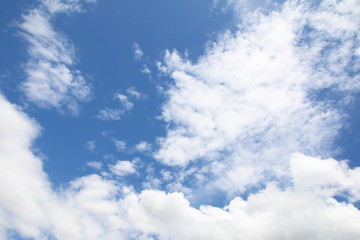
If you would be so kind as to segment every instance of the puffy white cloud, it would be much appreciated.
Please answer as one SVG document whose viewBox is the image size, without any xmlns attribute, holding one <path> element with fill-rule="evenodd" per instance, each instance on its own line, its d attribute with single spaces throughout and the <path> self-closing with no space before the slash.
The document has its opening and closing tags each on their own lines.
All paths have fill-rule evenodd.
<svg viewBox="0 0 360 240">
<path fill-rule="evenodd" d="M 79 102 L 89 101 L 91 88 L 82 75 L 80 71 L 74 68 L 75 53 L 73 45 L 66 38 L 60 34 L 55 32 L 51 23 L 53 17 L 59 12 L 67 12 L 81 10 L 80 1 L 70 1 L 48 0 L 40 3 L 39 7 L 29 11 L 29 13 L 22 16 L 22 20 L 19 26 L 21 34 L 28 43 L 27 49 L 30 57 L 24 68 L 27 77 L 21 86 L 28 100 L 42 107 L 54 107 L 60 110 L 64 108 L 76 115 L 79 110 Z"/>
<path fill-rule="evenodd" d="M 118 161 L 116 164 L 112 165 L 109 166 L 111 172 L 116 175 L 120 176 L 124 176 L 132 174 L 136 172 L 135 168 L 133 163 L 129 161 Z"/>
<path fill-rule="evenodd" d="M 149 233 L 156 232 L 165 238 L 176 239 L 305 239 L 336 239 L 340 238 L 349 239 L 355 239 L 360 235 L 360 231 L 355 223 L 360 217 L 360 211 L 350 203 L 339 202 L 333 198 L 335 193 L 328 194 L 332 186 L 326 184 L 316 189 L 311 188 L 303 189 L 297 188 L 302 181 L 306 181 L 307 169 L 300 168 L 292 186 L 281 189 L 275 182 L 269 184 L 261 191 L 250 195 L 246 200 L 239 197 L 232 200 L 229 205 L 222 208 L 203 205 L 199 209 L 193 208 L 180 192 L 167 194 L 161 191 L 147 190 L 138 195 L 125 198 L 129 216 L 137 228 Z M 332 159 L 321 160 L 299 154 L 295 154 L 291 160 L 291 167 L 297 168 L 296 164 L 310 164 L 316 160 L 318 165 L 326 166 L 336 161 Z M 346 181 L 356 180 L 359 176 L 358 168 L 354 170 L 350 170 L 344 164 L 343 168 L 330 167 L 335 175 L 329 174 L 329 179 L 336 181 L 338 175 L 346 171 L 354 171 L 354 175 L 345 177 Z M 320 168 L 313 168 L 315 176 L 325 171 Z M 138 204 L 136 208 L 132 206 Z"/>
<path fill-rule="evenodd" d="M 0 190 L 2 193 L 0 199 L 0 212 L 3 218 L 1 226 L 6 229 L 16 229 L 25 235 L 38 238 L 42 235 L 42 230 L 49 226 L 46 220 L 46 210 L 54 200 L 54 196 L 50 192 L 50 184 L 45 173 L 41 170 L 42 164 L 40 159 L 33 155 L 29 149 L 34 138 L 38 135 L 40 128 L 36 123 L 22 112 L 20 108 L 11 104 L 0 94 L 0 115 L 2 119 L 0 125 Z"/>
<path fill-rule="evenodd" d="M 146 141 L 142 141 L 140 142 L 136 145 L 135 146 L 135 150 L 141 152 L 147 152 L 151 151 L 152 146 L 151 145 L 151 144 Z"/>
<path fill-rule="evenodd" d="M 345 161 L 340 162 L 333 159 L 322 160 L 317 158 L 309 157 L 299 154 L 294 154 L 291 160 L 290 165 L 291 175 L 293 179 L 294 189 L 298 192 L 308 192 L 310 191 L 320 195 L 324 194 L 324 197 L 330 197 L 338 194 L 339 195 L 345 194 L 349 202 L 357 202 L 360 198 L 360 168 L 350 169 Z"/>
<path fill-rule="evenodd" d="M 187 167 L 195 162 L 201 166 L 197 169 L 204 176 L 211 176 L 207 182 L 209 186 L 222 189 L 231 195 L 246 190 L 268 178 L 281 178 L 287 176 L 288 160 L 294 151 L 316 156 L 330 156 L 338 150 L 332 144 L 347 115 L 341 109 L 353 92 L 359 91 L 359 77 L 356 73 L 360 69 L 350 62 L 358 58 L 354 55 L 359 46 L 355 41 L 360 24 L 358 12 L 360 2 L 356 1 L 322 1 L 317 6 L 304 2 L 288 1 L 276 10 L 266 13 L 259 11 L 244 13 L 239 30 L 222 34 L 216 42 L 210 43 L 206 53 L 194 63 L 182 56 L 175 50 L 166 52 L 164 63 L 159 65 L 159 69 L 170 76 L 174 81 L 165 95 L 167 100 L 163 107 L 162 119 L 169 123 L 166 137 L 159 138 L 160 149 L 154 156 L 163 164 Z M 317 99 L 317 92 L 328 91 L 336 95 L 339 101 L 332 99 Z"/>
</svg>

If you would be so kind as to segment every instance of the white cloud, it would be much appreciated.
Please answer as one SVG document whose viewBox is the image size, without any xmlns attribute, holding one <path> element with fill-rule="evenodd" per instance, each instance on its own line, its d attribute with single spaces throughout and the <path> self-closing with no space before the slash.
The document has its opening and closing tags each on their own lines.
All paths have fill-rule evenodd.
<svg viewBox="0 0 360 240">
<path fill-rule="evenodd" d="M 191 63 L 175 52 L 167 54 L 162 69 L 172 76 L 175 82 L 167 93 L 169 98 L 163 109 L 163 118 L 169 122 L 168 135 L 160 141 L 162 149 L 157 153 L 158 160 L 170 165 L 182 165 L 171 175 L 165 170 L 160 173 L 164 181 L 170 181 L 168 189 L 184 191 L 168 193 L 151 189 L 137 192 L 130 186 L 123 186 L 124 182 L 111 180 L 111 174 L 82 176 L 59 189 L 54 189 L 42 167 L 42 160 L 32 153 L 32 143 L 39 133 L 40 127 L 17 106 L 12 104 L 0 94 L 0 220 L 0 238 L 11 239 L 10 232 L 15 231 L 24 238 L 43 239 L 102 239 L 106 240 L 125 239 L 253 239 L 360 239 L 360 210 L 353 205 L 360 200 L 360 168 L 349 168 L 346 162 L 303 155 L 331 155 L 331 142 L 343 122 L 341 108 L 343 103 L 336 105 L 327 100 L 315 101 L 310 93 L 325 88 L 336 91 L 340 96 L 358 90 L 358 76 L 348 76 L 345 69 L 347 58 L 360 51 L 349 45 L 349 39 L 357 37 L 359 3 L 355 1 L 324 1 L 318 8 L 309 10 L 307 6 L 293 2 L 286 4 L 281 11 L 265 15 L 258 13 L 248 16 L 243 30 L 233 34 L 226 34 L 195 63 Z M 222 208 L 204 204 L 198 208 L 192 207 L 184 193 L 193 197 L 199 191 L 209 191 L 209 185 L 213 185 L 231 195 L 257 185 L 260 181 L 264 189 L 252 188 L 252 193 L 247 198 L 231 197 L 228 205 Z M 114 175 L 124 176 L 136 173 L 135 162 L 119 161 L 108 168 Z M 149 167 L 148 177 L 143 187 L 154 188 L 161 186 L 161 180 L 151 175 L 154 170 Z M 196 189 L 187 189 L 186 180 L 201 182 L 208 175 L 212 177 L 206 186 L 201 185 Z M 325 39 L 331 35 L 339 45 L 329 46 Z M 303 31 L 304 22 L 308 23 L 314 32 Z M 56 6 L 57 1 L 53 1 L 55 11 L 62 8 Z M 301 42 L 302 37 L 308 40 Z"/>
<path fill-rule="evenodd" d="M 261 9 L 267 9 L 268 6 L 272 7 L 276 6 L 282 2 L 281 0 L 213 0 L 213 8 L 215 9 L 221 6 L 223 11 L 233 11 L 237 16 L 238 14 L 241 18 L 241 14 L 245 13 L 248 11 L 253 11 Z"/>
<path fill-rule="evenodd" d="M 147 74 L 151 74 L 151 71 L 147 65 L 143 65 L 143 68 L 141 70 L 142 73 Z"/>
<path fill-rule="evenodd" d="M 162 117 L 169 125 L 166 137 L 159 138 L 160 149 L 154 156 L 164 164 L 185 167 L 195 161 L 200 165 L 198 171 L 204 176 L 210 173 L 212 181 L 208 185 L 225 191 L 231 196 L 238 192 L 245 191 L 268 178 L 281 178 L 287 175 L 288 159 L 294 151 L 312 155 L 330 156 L 338 151 L 332 143 L 344 121 L 345 115 L 341 108 L 346 101 L 334 103 L 331 99 L 317 100 L 314 93 L 324 90 L 331 91 L 339 97 L 345 99 L 352 93 L 359 90 L 358 76 L 349 74 L 348 70 L 354 51 L 358 46 L 354 43 L 360 24 L 358 12 L 359 2 L 355 1 L 342 1 L 338 3 L 331 1 L 323 1 L 318 7 L 291 1 L 283 4 L 279 10 L 264 14 L 258 11 L 249 13 L 243 17 L 239 30 L 233 33 L 228 32 L 219 36 L 217 41 L 210 44 L 205 54 L 194 63 L 183 57 L 175 50 L 171 52 L 167 51 L 163 64 L 159 64 L 159 70 L 170 75 L 174 82 L 165 94 L 168 98 L 163 107 Z"/>
<path fill-rule="evenodd" d="M 135 57 L 135 60 L 139 61 L 140 60 L 141 60 L 144 54 L 140 47 L 138 43 L 134 43 L 133 46 L 134 53 Z"/>
<path fill-rule="evenodd" d="M 98 161 L 90 161 L 86 163 L 87 166 L 92 168 L 96 170 L 101 170 L 102 168 L 102 162 Z"/>
<path fill-rule="evenodd" d="M 104 108 L 105 109 L 100 109 L 98 114 L 97 117 L 98 119 L 103 120 L 120 120 L 123 115 L 125 114 L 124 110 L 120 109 Z"/>
<path fill-rule="evenodd" d="M 113 141 L 118 152 L 119 150 L 120 152 L 126 150 L 126 141 L 119 140 L 113 139 Z"/>
<path fill-rule="evenodd" d="M 140 99 L 143 95 L 136 90 L 135 87 L 131 86 L 133 87 L 126 88 L 128 89 L 126 90 L 127 94 L 135 98 L 136 99 Z"/>
<path fill-rule="evenodd" d="M 122 94 L 116 94 L 114 98 L 118 100 L 122 106 L 123 107 L 128 111 L 132 109 L 134 104 L 129 101 L 127 96 Z"/>
<path fill-rule="evenodd" d="M 135 150 L 139 152 L 147 152 L 151 151 L 151 147 L 152 148 L 151 144 L 145 141 L 142 141 L 136 145 L 135 146 Z"/>
<path fill-rule="evenodd" d="M 172 173 L 171 172 L 166 170 L 162 170 L 160 173 L 161 173 L 162 177 L 165 181 L 168 181 L 173 179 Z"/>
<path fill-rule="evenodd" d="M 132 174 L 136 172 L 135 168 L 132 162 L 128 161 L 119 161 L 114 165 L 110 165 L 109 167 L 111 172 L 116 175 L 120 176 L 124 176 Z"/>
<path fill-rule="evenodd" d="M 279 239 L 358 239 L 360 235 L 358 224 L 360 220 L 360 211 L 352 203 L 360 200 L 359 188 L 360 168 L 350 169 L 345 162 L 338 162 L 333 159 L 322 159 L 310 157 L 300 154 L 292 154 L 290 161 L 289 181 L 286 186 L 276 181 L 267 184 L 263 190 L 251 194 L 247 199 L 235 198 L 224 208 L 203 205 L 198 208 L 191 207 L 189 202 L 182 193 L 168 193 L 149 189 L 137 194 L 132 187 L 121 186 L 119 182 L 108 180 L 97 175 L 90 175 L 78 178 L 56 192 L 52 190 L 47 175 L 43 172 L 41 160 L 33 155 L 30 149 L 32 142 L 39 132 L 39 126 L 16 106 L 11 104 L 1 96 L 0 101 L 0 115 L 4 117 L 0 123 L 0 190 L 2 194 L 0 200 L 0 213 L 3 218 L 0 224 L 0 232 L 5 239 L 9 239 L 7 235 L 10 230 L 15 231 L 25 238 L 44 239 L 71 239 L 88 240 L 103 239 L 107 240 L 120 239 L 151 239 L 151 235 L 161 239 L 240 239 Z M 136 172 L 130 161 L 120 161 L 114 165 L 110 165 L 111 172 L 122 176 Z M 335 196 L 342 196 L 346 202 L 336 201 Z"/>
<path fill-rule="evenodd" d="M 42 4 L 50 13 L 55 14 L 53 13 L 70 12 L 75 11 L 79 12 L 83 11 L 83 2 L 88 3 L 95 3 L 98 1 L 94 0 L 42 0 Z"/>
<path fill-rule="evenodd" d="M 110 108 L 106 107 L 102 109 L 100 109 L 97 118 L 101 120 L 120 120 L 123 115 L 132 109 L 134 105 L 133 103 L 129 101 L 129 98 L 125 95 L 118 93 L 119 94 L 115 94 L 113 98 L 118 101 L 119 101 L 121 108 Z M 130 89 L 128 94 L 134 94 L 138 93 L 135 89 L 129 88 Z"/>
<path fill-rule="evenodd" d="M 316 189 L 307 189 L 307 192 L 298 190 L 297 185 L 305 180 L 303 175 L 294 181 L 294 188 L 290 187 L 283 189 L 279 188 L 276 183 L 269 183 L 262 191 L 252 194 L 245 200 L 239 197 L 232 200 L 228 206 L 221 208 L 203 205 L 198 209 L 192 207 L 182 194 L 178 193 L 165 194 L 164 192 L 151 190 L 144 191 L 137 196 L 131 196 L 132 201 L 127 206 L 129 215 L 136 227 L 149 233 L 154 232 L 160 233 L 162 237 L 173 239 L 240 239 L 263 239 L 335 239 L 339 238 L 350 239 L 356 239 L 360 234 L 355 222 L 360 219 L 360 211 L 350 203 L 338 202 L 333 197 L 335 193 L 329 194 L 330 185 L 325 184 Z M 323 160 L 308 157 L 299 154 L 292 157 L 291 164 L 302 164 L 303 160 L 310 165 L 312 161 L 317 161 L 321 165 L 327 165 L 331 162 L 336 161 L 331 159 Z M 355 169 L 352 176 L 346 177 L 346 181 L 351 182 L 359 177 L 359 169 Z M 343 169 L 333 168 L 333 173 L 340 174 L 344 171 L 350 171 L 345 165 Z M 307 169 L 299 169 L 298 171 L 306 175 Z M 328 174 L 331 179 L 336 180 L 336 175 L 332 177 Z M 137 203 L 137 207 L 132 206 Z M 316 168 L 321 172 L 323 170 Z"/>
<path fill-rule="evenodd" d="M 24 92 L 28 100 L 36 104 L 41 107 L 54 107 L 60 110 L 64 108 L 73 114 L 77 115 L 79 111 L 79 102 L 89 101 L 91 89 L 89 85 L 85 80 L 80 71 L 74 68 L 74 62 L 76 58 L 73 45 L 63 36 L 55 32 L 51 23 L 52 18 L 54 18 L 58 12 L 64 12 L 77 11 L 81 9 L 79 1 L 67 1 L 49 0 L 47 1 L 42 1 L 39 7 L 29 11 L 29 13 L 22 16 L 22 20 L 19 26 L 21 34 L 28 43 L 27 50 L 30 57 L 24 69 L 27 76 L 25 81 L 22 83 L 21 88 Z"/>
<path fill-rule="evenodd" d="M 88 151 L 93 152 L 96 148 L 96 142 L 94 141 L 89 141 L 85 143 L 85 147 Z"/>
</svg>

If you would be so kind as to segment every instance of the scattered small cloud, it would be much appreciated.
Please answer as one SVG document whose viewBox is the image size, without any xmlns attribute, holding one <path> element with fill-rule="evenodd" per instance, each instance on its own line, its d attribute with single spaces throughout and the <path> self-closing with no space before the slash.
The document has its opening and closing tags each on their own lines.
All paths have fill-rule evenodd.
<svg viewBox="0 0 360 240">
<path fill-rule="evenodd" d="M 85 147 L 88 151 L 93 152 L 96 148 L 96 142 L 94 141 L 90 141 L 86 142 L 84 146 L 85 146 Z"/>
<path fill-rule="evenodd" d="M 108 108 L 103 108 L 105 109 L 100 109 L 98 115 L 96 117 L 97 119 L 102 120 L 120 120 L 123 115 L 125 114 L 124 110 L 120 109 Z"/>
<path fill-rule="evenodd" d="M 161 170 L 160 175 L 161 173 L 161 175 L 164 180 L 165 181 L 169 181 L 173 179 L 172 173 L 169 171 L 165 170 Z"/>
<path fill-rule="evenodd" d="M 126 145 L 127 147 L 126 141 L 119 140 L 115 139 L 113 139 L 113 141 L 115 145 L 116 149 L 118 152 L 122 152 L 126 150 Z"/>
<path fill-rule="evenodd" d="M 140 47 L 138 43 L 134 43 L 133 46 L 134 53 L 135 57 L 135 60 L 140 61 L 142 58 L 144 54 Z"/>
<path fill-rule="evenodd" d="M 147 152 L 151 151 L 152 146 L 151 145 L 151 144 L 146 141 L 142 141 L 136 145 L 134 146 L 136 147 L 134 147 L 136 151 L 144 153 L 145 152 Z"/>
<path fill-rule="evenodd" d="M 113 97 L 118 100 L 123 108 L 128 111 L 130 111 L 133 107 L 134 106 L 133 103 L 131 103 L 126 95 L 121 94 L 117 94 Z"/>
<path fill-rule="evenodd" d="M 113 99 L 114 99 L 119 102 L 120 107 L 116 108 L 109 108 L 107 107 L 100 110 L 98 115 L 97 118 L 101 120 L 120 120 L 122 116 L 131 111 L 131 110 L 134 106 L 134 105 L 129 99 L 129 97 L 123 94 L 119 93 L 118 93 L 114 95 Z M 136 90 L 135 87 L 130 87 L 126 89 L 126 93 L 131 97 L 132 97 L 136 99 L 139 99 L 144 96 Z"/>
<path fill-rule="evenodd" d="M 90 161 L 86 163 L 87 166 L 92 168 L 96 170 L 101 170 L 103 165 L 102 162 L 98 161 Z"/>
<path fill-rule="evenodd" d="M 125 176 L 133 174 L 136 172 L 135 167 L 132 162 L 128 161 L 118 161 L 117 163 L 113 165 L 109 165 L 109 168 L 112 173 L 118 176 Z"/>
<path fill-rule="evenodd" d="M 151 71 L 148 66 L 144 64 L 141 70 L 140 69 L 141 73 L 146 74 L 151 74 Z"/>
<path fill-rule="evenodd" d="M 128 95 L 135 98 L 136 99 L 140 99 L 143 95 L 136 90 L 134 86 L 127 88 L 128 89 L 126 91 Z"/>
</svg>

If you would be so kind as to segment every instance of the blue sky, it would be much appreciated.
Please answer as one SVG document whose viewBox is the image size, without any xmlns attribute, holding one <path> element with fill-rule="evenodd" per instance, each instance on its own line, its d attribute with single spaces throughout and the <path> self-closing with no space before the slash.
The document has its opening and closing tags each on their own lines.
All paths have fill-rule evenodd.
<svg viewBox="0 0 360 240">
<path fill-rule="evenodd" d="M 23 1 L 1 1 L 0 6 L 0 170 L 0 239 L 340 239 L 359 239 L 360 162 L 358 158 L 360 141 L 359 115 L 360 65 L 360 2 L 356 0 L 290 1 L 209 0 L 189 1 L 175 1 L 51 0 Z"/>
</svg>

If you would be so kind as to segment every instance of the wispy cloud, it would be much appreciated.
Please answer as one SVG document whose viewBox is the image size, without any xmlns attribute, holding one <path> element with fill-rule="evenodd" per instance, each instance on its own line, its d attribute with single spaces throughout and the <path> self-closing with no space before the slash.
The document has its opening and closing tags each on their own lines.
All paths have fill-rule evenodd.
<svg viewBox="0 0 360 240">
<path fill-rule="evenodd" d="M 151 147 L 152 148 L 151 144 L 145 141 L 143 141 L 139 142 L 139 143 L 135 145 L 134 149 L 139 152 L 147 152 L 151 151 Z"/>
<path fill-rule="evenodd" d="M 122 109 L 102 108 L 104 109 L 100 109 L 98 115 L 96 117 L 101 120 L 120 120 L 121 118 L 125 113 L 126 112 Z"/>
<path fill-rule="evenodd" d="M 134 105 L 132 104 L 134 103 L 130 102 L 127 96 L 122 94 L 116 94 L 114 98 L 119 101 L 119 102 L 124 109 L 128 111 L 132 109 Z"/>
<path fill-rule="evenodd" d="M 88 151 L 93 152 L 96 148 L 96 142 L 94 141 L 90 141 L 86 142 L 84 146 L 85 146 L 85 147 Z"/>
<path fill-rule="evenodd" d="M 134 53 L 135 57 L 135 60 L 139 61 L 140 60 L 141 60 L 144 54 L 140 47 L 138 43 L 134 43 L 133 46 Z"/>
<path fill-rule="evenodd" d="M 97 116 L 98 119 L 103 120 L 120 120 L 123 115 L 124 115 L 131 110 L 134 106 L 134 105 L 130 100 L 129 98 L 134 98 L 137 100 L 145 96 L 137 91 L 136 91 L 135 87 L 129 87 L 125 92 L 129 95 L 127 96 L 123 94 L 119 93 L 118 93 L 114 95 L 113 99 L 117 101 L 120 106 L 117 108 L 109 108 L 107 107 L 99 110 L 99 112 Z"/>
<path fill-rule="evenodd" d="M 32 9 L 26 14 L 22 16 L 22 20 L 19 24 L 20 33 L 27 42 L 27 50 L 29 54 L 29 60 L 25 65 L 24 70 L 27 76 L 25 81 L 22 83 L 21 88 L 29 101 L 41 107 L 53 107 L 60 110 L 65 108 L 73 114 L 77 115 L 79 111 L 79 102 L 84 102 L 89 100 L 91 91 L 91 87 L 86 81 L 79 70 L 74 67 L 76 60 L 74 48 L 71 42 L 64 36 L 58 33 L 53 29 L 52 22 L 57 13 L 78 11 L 82 10 L 81 1 L 70 1 L 48 0 L 41 2 L 38 8 Z"/>
<path fill-rule="evenodd" d="M 144 96 L 142 95 L 144 94 L 139 93 L 135 88 L 135 87 L 132 86 L 132 87 L 127 88 L 126 93 L 130 96 L 136 98 L 134 99 L 139 99 Z"/>
<path fill-rule="evenodd" d="M 144 64 L 141 70 L 140 71 L 144 74 L 151 74 L 151 71 L 148 66 Z"/>
<path fill-rule="evenodd" d="M 113 141 L 117 150 L 117 151 L 121 152 L 126 150 L 126 145 L 127 147 L 126 141 L 121 140 L 113 139 Z"/>
<path fill-rule="evenodd" d="M 98 161 L 91 161 L 86 163 L 87 166 L 92 168 L 96 170 L 101 170 L 102 168 L 102 162 Z"/>
</svg>

